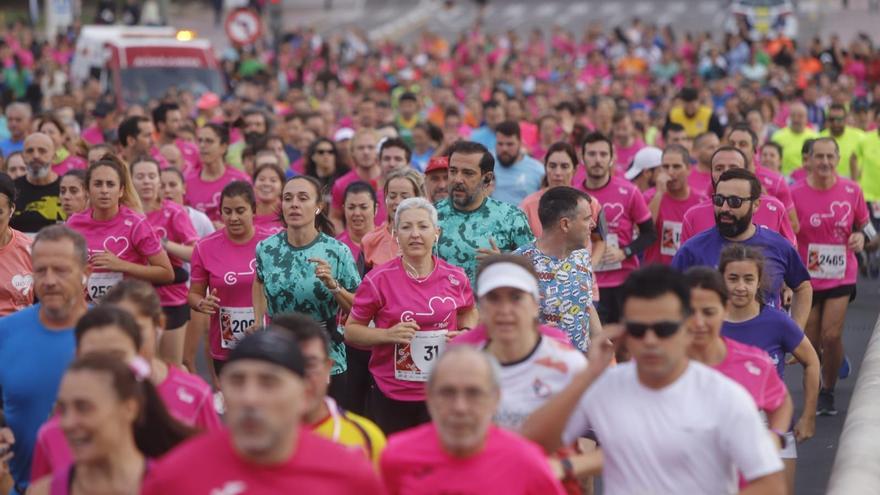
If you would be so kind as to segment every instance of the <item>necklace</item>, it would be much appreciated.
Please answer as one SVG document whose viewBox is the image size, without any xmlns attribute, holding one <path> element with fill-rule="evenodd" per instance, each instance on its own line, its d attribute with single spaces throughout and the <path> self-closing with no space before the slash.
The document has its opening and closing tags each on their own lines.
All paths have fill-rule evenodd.
<svg viewBox="0 0 880 495">
<path fill-rule="evenodd" d="M 428 274 L 421 278 L 417 269 L 405 259 L 405 257 L 401 256 L 401 259 L 404 266 L 404 270 L 407 275 L 413 280 L 417 283 L 421 284 L 429 279 L 436 269 L 437 264 L 435 263 L 431 270 Z"/>
</svg>

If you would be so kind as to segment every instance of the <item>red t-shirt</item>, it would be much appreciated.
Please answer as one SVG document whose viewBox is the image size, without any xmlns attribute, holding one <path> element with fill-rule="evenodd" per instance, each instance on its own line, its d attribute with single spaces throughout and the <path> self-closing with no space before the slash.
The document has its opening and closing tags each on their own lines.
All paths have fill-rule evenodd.
<svg viewBox="0 0 880 495">
<path fill-rule="evenodd" d="M 360 450 L 338 445 L 300 427 L 295 453 L 287 460 L 274 466 L 257 465 L 243 459 L 235 452 L 228 430 L 223 430 L 203 434 L 179 446 L 162 458 L 151 468 L 142 490 L 142 495 L 193 494 L 227 494 L 274 495 L 287 493 L 333 495 L 369 495 L 385 493 L 378 477 L 370 463 Z"/>
</svg>

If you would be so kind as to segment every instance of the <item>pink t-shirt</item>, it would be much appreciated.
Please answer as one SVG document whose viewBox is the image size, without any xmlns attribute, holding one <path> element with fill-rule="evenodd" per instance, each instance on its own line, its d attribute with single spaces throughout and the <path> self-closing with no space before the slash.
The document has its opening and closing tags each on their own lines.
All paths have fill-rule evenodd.
<svg viewBox="0 0 880 495">
<path fill-rule="evenodd" d="M 380 459 L 381 474 L 389 495 L 417 494 L 426 495 L 457 494 L 561 495 L 566 492 L 551 471 L 544 452 L 534 444 L 514 433 L 493 425 L 489 426 L 483 448 L 478 453 L 466 458 L 453 457 L 443 449 L 436 428 L 432 422 L 392 435 Z"/>
<path fill-rule="evenodd" d="M 174 142 L 181 154 L 186 166 L 185 170 L 199 170 L 201 167 L 201 161 L 198 146 L 194 143 L 178 138 Z"/>
<path fill-rule="evenodd" d="M 387 223 L 384 223 L 372 231 L 364 235 L 362 239 L 361 246 L 364 255 L 366 266 L 371 267 L 380 266 L 398 257 L 400 250 L 396 240 L 388 228 Z"/>
<path fill-rule="evenodd" d="M 32 265 L 30 253 L 32 241 L 30 237 L 16 230 L 10 228 L 13 237 L 6 246 L 0 247 L 0 294 L 0 316 L 6 316 L 33 304 L 33 286 Z"/>
<path fill-rule="evenodd" d="M 793 184 L 797 184 L 806 180 L 808 174 L 805 168 L 799 167 L 791 172 L 790 176 Z"/>
<path fill-rule="evenodd" d="M 57 175 L 62 176 L 67 172 L 74 169 L 83 170 L 87 169 L 87 161 L 81 157 L 71 154 L 62 161 L 52 166 L 52 171 L 56 173 Z"/>
<path fill-rule="evenodd" d="M 72 215 L 67 222 L 67 226 L 82 234 L 86 241 L 90 258 L 96 254 L 107 251 L 113 253 L 121 260 L 142 265 L 149 265 L 148 258 L 163 251 L 159 237 L 145 216 L 120 204 L 119 213 L 109 220 L 101 221 L 93 219 L 93 211 L 91 207 L 82 212 Z M 93 268 L 87 282 L 88 297 L 93 301 L 97 301 L 125 277 L 122 273 Z"/>
<path fill-rule="evenodd" d="M 834 185 L 829 190 L 819 190 L 811 187 L 807 181 L 795 185 L 792 191 L 800 224 L 798 235 L 798 251 L 811 276 L 811 283 L 814 290 L 824 290 L 856 283 L 858 268 L 855 253 L 847 247 L 849 237 L 853 232 L 858 231 L 870 220 L 862 191 L 856 183 L 846 178 L 837 177 Z"/>
<path fill-rule="evenodd" d="M 474 299 L 468 278 L 462 269 L 452 265 L 435 256 L 435 270 L 423 281 L 419 282 L 411 278 L 405 271 L 401 258 L 397 258 L 370 271 L 357 289 L 350 314 L 352 318 L 362 322 L 375 321 L 376 331 L 384 331 L 401 322 L 416 322 L 420 327 L 412 343 L 405 345 L 377 345 L 372 347 L 369 368 L 381 392 L 391 399 L 402 401 L 421 401 L 425 399 L 424 383 L 437 355 L 445 344 L 445 331 L 458 330 L 457 313 L 474 306 Z"/>
<path fill-rule="evenodd" d="M 216 289 L 221 308 L 211 316 L 209 333 L 210 351 L 214 359 L 225 360 L 229 352 L 244 335 L 244 330 L 254 323 L 254 315 L 251 289 L 255 276 L 255 250 L 258 243 L 272 234 L 264 229 L 257 227 L 251 240 L 243 244 L 233 243 L 228 237 L 225 228 L 203 238 L 196 243 L 191 262 L 191 278 L 194 283 L 206 282 L 209 290 Z"/>
<path fill-rule="evenodd" d="M 614 149 L 616 169 L 618 174 L 622 174 L 626 172 L 634 158 L 637 152 L 646 146 L 642 139 L 636 138 L 630 146 L 626 147 L 619 146 L 615 143 Z"/>
<path fill-rule="evenodd" d="M 766 352 L 761 349 L 723 337 L 727 350 L 725 360 L 713 368 L 744 387 L 754 399 L 759 410 L 766 411 L 774 411 L 784 403 L 787 393 L 787 389 L 776 371 L 775 366 Z"/>
<path fill-rule="evenodd" d="M 351 251 L 353 258 L 356 263 L 362 252 L 361 246 L 355 243 L 351 238 L 348 231 L 344 231 L 335 238 L 346 245 Z"/>
<path fill-rule="evenodd" d="M 254 215 L 254 225 L 265 229 L 274 234 L 286 229 L 286 227 L 279 217 L 279 213 L 270 213 L 272 214 L 258 215 Z"/>
<path fill-rule="evenodd" d="M 759 165 L 756 169 L 755 173 L 761 182 L 766 192 L 780 201 L 784 206 L 787 211 L 794 207 L 791 192 L 783 175 Z"/>
<path fill-rule="evenodd" d="M 159 209 L 147 213 L 147 218 L 160 239 L 165 239 L 180 244 L 189 246 L 194 244 L 199 238 L 187 211 L 181 205 L 169 200 L 163 200 Z M 159 286 L 156 289 L 163 306 L 179 306 L 187 303 L 188 283 L 184 283 Z M 185 262 L 169 253 L 169 258 L 173 267 L 182 267 Z"/>
<path fill-rule="evenodd" d="M 175 419 L 188 426 L 204 431 L 221 430 L 223 426 L 213 406 L 213 396 L 210 386 L 198 376 L 169 365 L 167 378 L 156 388 L 167 410 Z M 31 480 L 34 481 L 60 468 L 73 462 L 73 455 L 61 428 L 59 419 L 57 415 L 50 418 L 38 431 L 31 471 Z"/>
<path fill-rule="evenodd" d="M 760 199 L 760 204 L 753 216 L 753 223 L 759 226 L 765 227 L 779 233 L 791 242 L 793 246 L 797 246 L 797 239 L 793 231 L 785 209 L 781 202 L 774 197 L 763 194 Z M 715 226 L 714 207 L 712 201 L 705 201 L 687 210 L 682 228 L 681 239 L 682 244 L 692 237 Z"/>
<path fill-rule="evenodd" d="M 581 182 L 578 187 L 597 199 L 602 206 L 605 216 L 608 229 L 606 236 L 606 245 L 622 248 L 630 244 L 634 237 L 633 232 L 638 224 L 651 219 L 651 214 L 647 207 L 642 193 L 631 183 L 619 177 L 612 177 L 605 186 L 592 190 L 586 189 Z M 607 265 L 600 265 L 593 268 L 600 288 L 616 287 L 622 285 L 627 276 L 640 265 L 637 256 L 631 256 L 618 263 Z"/>
<path fill-rule="evenodd" d="M 92 125 L 83 130 L 81 134 L 82 139 L 90 145 L 100 144 L 104 143 L 104 138 L 102 130 L 96 125 Z"/>
<path fill-rule="evenodd" d="M 698 166 L 694 165 L 688 177 L 688 183 L 692 190 L 697 191 L 703 191 L 707 194 L 712 194 L 712 177 L 710 172 L 705 172 L 699 169 Z"/>
<path fill-rule="evenodd" d="M 331 191 L 332 201 L 332 208 L 341 211 L 343 208 L 345 190 L 352 182 L 363 181 L 369 183 L 376 192 L 378 201 L 376 214 L 374 220 L 375 225 L 379 226 L 387 220 L 387 212 L 385 203 L 383 190 L 378 185 L 378 181 L 375 180 L 365 181 L 358 176 L 355 170 L 351 170 L 337 179 L 334 183 Z"/>
<path fill-rule="evenodd" d="M 191 170 L 186 176 L 185 180 L 187 189 L 185 199 L 187 204 L 203 212 L 213 221 L 220 221 L 220 198 L 222 190 L 228 183 L 239 180 L 251 183 L 251 179 L 243 172 L 229 166 L 225 166 L 224 174 L 219 178 L 213 181 L 205 181 L 200 177 L 201 170 Z"/>
<path fill-rule="evenodd" d="M 645 263 L 660 263 L 671 266 L 672 259 L 681 245 L 681 236 L 685 214 L 691 208 L 706 200 L 705 196 L 695 190 L 691 189 L 687 198 L 682 200 L 676 199 L 667 194 L 663 196 L 655 223 L 658 238 L 645 252 Z M 645 202 L 650 203 L 657 191 L 652 188 L 645 192 Z"/>
<path fill-rule="evenodd" d="M 331 495 L 380 495 L 384 493 L 382 484 L 369 461 L 359 448 L 353 449 L 322 438 L 302 427 L 298 431 L 296 449 L 288 459 L 273 465 L 259 465 L 243 459 L 234 449 L 230 433 L 226 429 L 200 435 L 185 442 L 167 454 L 151 468 L 141 491 L 143 495 L 189 494 L 220 494 L 273 495 L 289 493 Z"/>
</svg>

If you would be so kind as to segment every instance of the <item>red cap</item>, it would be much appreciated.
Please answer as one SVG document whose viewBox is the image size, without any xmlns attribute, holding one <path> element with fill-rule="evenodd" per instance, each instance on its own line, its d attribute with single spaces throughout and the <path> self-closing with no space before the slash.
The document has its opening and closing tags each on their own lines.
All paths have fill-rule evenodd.
<svg viewBox="0 0 880 495">
<path fill-rule="evenodd" d="M 445 170 L 449 168 L 449 162 L 448 157 L 434 157 L 430 159 L 427 168 L 426 166 L 425 174 L 438 170 Z"/>
</svg>

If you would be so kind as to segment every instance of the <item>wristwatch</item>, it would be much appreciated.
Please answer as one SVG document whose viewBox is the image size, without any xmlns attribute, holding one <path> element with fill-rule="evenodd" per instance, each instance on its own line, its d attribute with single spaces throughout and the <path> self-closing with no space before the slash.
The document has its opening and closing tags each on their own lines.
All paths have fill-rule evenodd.
<svg viewBox="0 0 880 495">
<path fill-rule="evenodd" d="M 627 258 L 631 257 L 633 253 L 631 248 L 629 247 L 631 246 L 625 246 L 622 250 Z"/>
<path fill-rule="evenodd" d="M 574 468 L 569 456 L 565 456 L 559 459 L 559 460 L 563 470 L 564 479 L 568 480 L 575 479 L 575 475 Z"/>
</svg>

